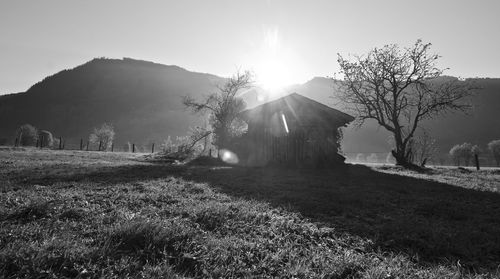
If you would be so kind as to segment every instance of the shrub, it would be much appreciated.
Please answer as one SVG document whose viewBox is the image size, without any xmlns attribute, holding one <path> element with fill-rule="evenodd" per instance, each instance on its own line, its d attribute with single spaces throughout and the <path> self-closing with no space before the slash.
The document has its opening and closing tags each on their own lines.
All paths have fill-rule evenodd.
<svg viewBox="0 0 500 279">
<path fill-rule="evenodd" d="M 168 136 L 168 137 L 160 146 L 161 149 L 163 153 L 168 154 L 174 152 L 175 145 L 174 144 L 172 141 L 170 136 Z"/>
<path fill-rule="evenodd" d="M 453 146 L 449 152 L 454 161 L 457 166 L 460 166 L 461 159 L 462 161 L 463 159 L 465 166 L 468 166 L 471 159 L 473 155 L 473 146 L 469 143 L 464 143 L 462 144 Z"/>
<path fill-rule="evenodd" d="M 364 162 L 367 160 L 365 160 L 366 158 L 364 154 L 362 153 L 358 153 L 355 158 L 354 160 L 357 162 Z"/>
<path fill-rule="evenodd" d="M 393 157 L 391 152 L 390 152 L 388 153 L 387 153 L 385 161 L 388 164 L 395 164 L 395 160 L 394 157 Z"/>
<path fill-rule="evenodd" d="M 59 148 L 60 142 L 61 141 L 60 138 L 54 137 L 53 138 L 52 148 L 56 149 Z M 64 140 L 63 141 L 64 143 Z"/>
<path fill-rule="evenodd" d="M 41 142 L 40 141 L 41 146 L 46 147 L 52 147 L 54 143 L 54 139 L 52 133 L 48 131 L 44 130 L 40 130 L 38 133 L 38 138 L 39 138 Z"/>
<path fill-rule="evenodd" d="M 456 165 L 458 166 L 460 165 L 461 151 L 461 147 L 458 143 L 457 145 L 455 145 L 450 149 L 449 153 L 453 160 Z"/>
<path fill-rule="evenodd" d="M 176 141 L 177 151 L 183 153 L 187 156 L 196 156 L 202 153 L 207 146 L 202 141 L 211 135 L 211 131 L 201 127 L 190 128 L 187 136 L 181 137 L 177 137 Z"/>
<path fill-rule="evenodd" d="M 378 157 L 376 153 L 374 153 L 370 154 L 370 155 L 366 157 L 366 161 L 372 163 L 378 163 Z"/>
<path fill-rule="evenodd" d="M 93 144 L 99 144 L 100 148 L 99 152 L 100 151 L 102 150 L 104 151 L 110 148 L 111 148 L 115 134 L 114 129 L 112 125 L 107 123 L 103 123 L 101 127 L 97 128 L 94 128 L 93 132 L 89 137 L 89 142 Z"/>
<path fill-rule="evenodd" d="M 37 129 L 33 126 L 29 124 L 25 124 L 18 128 L 17 133 L 18 143 L 22 146 L 33 146 L 37 143 L 38 137 Z"/>
<path fill-rule="evenodd" d="M 471 151 L 473 155 L 477 155 L 479 156 L 482 152 L 481 148 L 477 145 L 474 145 L 471 150 Z"/>
<path fill-rule="evenodd" d="M 497 166 L 500 166 L 500 140 L 494 140 L 488 143 L 488 148 L 494 156 Z"/>
</svg>

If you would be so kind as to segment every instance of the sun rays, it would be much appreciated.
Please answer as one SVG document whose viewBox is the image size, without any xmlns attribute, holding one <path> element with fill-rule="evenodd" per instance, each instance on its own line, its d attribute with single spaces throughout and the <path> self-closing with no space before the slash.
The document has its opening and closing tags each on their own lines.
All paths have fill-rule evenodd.
<svg viewBox="0 0 500 279">
<path fill-rule="evenodd" d="M 260 43 L 260 47 L 253 54 L 248 57 L 247 66 L 254 72 L 256 84 L 268 92 L 268 94 L 275 94 L 280 91 L 281 91 L 287 86 L 298 82 L 296 79 L 299 66 L 299 61 L 298 57 L 289 46 L 286 46 L 281 36 L 278 28 L 268 28 L 264 31 L 264 35 Z"/>
</svg>

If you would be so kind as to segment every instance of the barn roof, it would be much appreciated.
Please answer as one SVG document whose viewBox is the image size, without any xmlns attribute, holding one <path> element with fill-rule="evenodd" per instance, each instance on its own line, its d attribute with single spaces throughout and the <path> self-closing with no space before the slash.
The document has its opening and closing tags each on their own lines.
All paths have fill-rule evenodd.
<svg viewBox="0 0 500 279">
<path fill-rule="evenodd" d="M 324 126 L 328 127 L 335 126 L 339 127 L 345 125 L 354 120 L 354 117 L 306 97 L 296 93 L 291 94 L 283 97 L 266 103 L 251 109 L 246 110 L 240 113 L 240 117 L 249 124 L 260 125 L 266 126 L 274 115 L 279 114 L 284 114 L 288 122 L 292 122 L 296 125 L 305 126 Z"/>
</svg>

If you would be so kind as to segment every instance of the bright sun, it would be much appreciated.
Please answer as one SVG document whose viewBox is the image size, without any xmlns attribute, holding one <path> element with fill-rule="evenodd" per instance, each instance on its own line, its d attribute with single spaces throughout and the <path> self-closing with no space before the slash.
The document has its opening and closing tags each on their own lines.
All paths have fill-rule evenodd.
<svg viewBox="0 0 500 279">
<path fill-rule="evenodd" d="M 265 89 L 271 91 L 275 91 L 281 89 L 285 86 L 291 84 L 292 82 L 289 69 L 285 63 L 275 58 L 270 58 L 272 59 L 267 59 L 258 64 L 255 70 L 256 79 L 259 84 Z"/>
<path fill-rule="evenodd" d="M 291 64 L 294 60 L 289 50 L 283 48 L 279 39 L 278 30 L 274 29 L 275 30 L 268 30 L 265 37 L 263 46 L 255 56 L 251 64 L 253 64 L 253 69 L 255 73 L 256 83 L 272 93 L 278 91 L 286 86 L 294 83 L 292 72 Z"/>
</svg>

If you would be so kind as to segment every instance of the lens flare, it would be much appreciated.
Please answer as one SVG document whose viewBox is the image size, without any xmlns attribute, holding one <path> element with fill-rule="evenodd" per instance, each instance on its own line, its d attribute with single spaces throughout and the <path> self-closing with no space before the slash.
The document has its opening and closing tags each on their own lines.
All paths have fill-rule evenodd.
<svg viewBox="0 0 500 279">
<path fill-rule="evenodd" d="M 282 113 L 281 112 L 281 116 L 284 127 L 287 134 L 289 133 L 289 131 L 286 119 L 284 114 Z"/>
<path fill-rule="evenodd" d="M 226 149 L 222 149 L 220 150 L 219 151 L 219 155 L 222 161 L 229 164 L 237 164 L 239 161 L 238 157 L 235 153 L 230 151 Z"/>
</svg>

